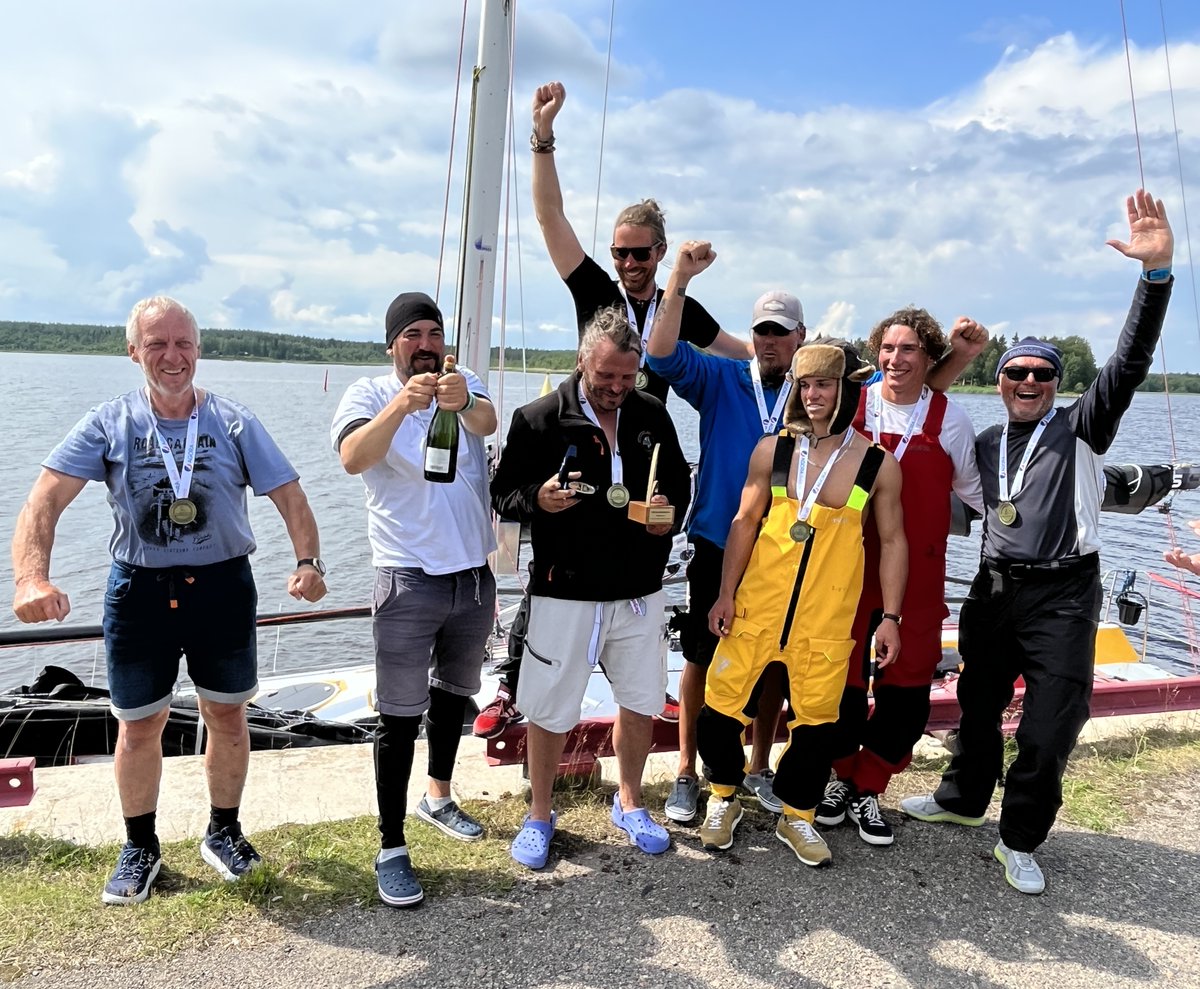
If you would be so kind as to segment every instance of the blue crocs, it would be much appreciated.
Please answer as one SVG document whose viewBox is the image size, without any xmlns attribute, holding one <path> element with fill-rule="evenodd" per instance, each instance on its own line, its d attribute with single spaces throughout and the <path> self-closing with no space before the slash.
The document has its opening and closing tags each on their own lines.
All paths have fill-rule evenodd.
<svg viewBox="0 0 1200 989">
<path fill-rule="evenodd" d="M 524 818 L 521 829 L 511 844 L 510 854 L 514 860 L 531 869 L 542 869 L 548 861 L 550 842 L 555 830 L 556 812 L 551 811 L 551 822 L 535 821 L 528 815 Z"/>
<path fill-rule="evenodd" d="M 645 809 L 639 809 L 624 813 L 621 808 L 619 794 L 614 794 L 612 821 L 616 827 L 626 832 L 631 843 L 647 854 L 661 854 L 669 848 L 670 840 L 668 832 L 654 821 Z"/>
<path fill-rule="evenodd" d="M 415 906 L 423 900 L 424 894 L 423 889 L 413 870 L 409 856 L 405 854 L 399 854 L 382 861 L 376 860 L 377 885 L 380 898 L 385 904 L 395 907 L 408 907 Z"/>
</svg>

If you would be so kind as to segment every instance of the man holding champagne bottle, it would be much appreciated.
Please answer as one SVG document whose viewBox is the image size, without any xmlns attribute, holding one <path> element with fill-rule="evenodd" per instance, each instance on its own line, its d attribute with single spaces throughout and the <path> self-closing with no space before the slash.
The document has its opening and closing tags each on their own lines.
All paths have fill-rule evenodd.
<svg viewBox="0 0 1200 989">
<path fill-rule="evenodd" d="M 362 476 L 367 490 L 368 532 L 376 574 L 373 601 L 379 727 L 374 744 L 382 848 L 376 864 L 380 897 L 388 906 L 412 906 L 423 900 L 423 890 L 413 870 L 404 837 L 408 786 L 421 719 L 425 715 L 428 746 L 428 789 L 416 810 L 417 816 L 459 841 L 481 839 L 483 829 L 454 803 L 450 787 L 467 698 L 479 690 L 481 668 L 494 617 L 495 581 L 485 559 L 495 546 L 490 520 L 485 437 L 497 428 L 497 415 L 483 383 L 471 370 L 446 357 L 442 314 L 429 296 L 416 292 L 399 294 L 387 311 L 385 341 L 394 366 L 390 373 L 354 382 L 341 399 L 330 434 L 345 471 Z"/>
</svg>

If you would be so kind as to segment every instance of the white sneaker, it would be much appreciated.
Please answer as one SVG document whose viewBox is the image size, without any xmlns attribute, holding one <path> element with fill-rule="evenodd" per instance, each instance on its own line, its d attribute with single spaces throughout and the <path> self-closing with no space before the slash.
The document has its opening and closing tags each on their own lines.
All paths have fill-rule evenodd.
<svg viewBox="0 0 1200 989">
<path fill-rule="evenodd" d="M 1005 866 L 1006 879 L 1009 884 L 1022 893 L 1035 895 L 1043 893 L 1045 886 L 1044 874 L 1031 853 L 1013 851 L 1001 841 L 996 846 L 994 852 L 995 858 Z"/>
</svg>

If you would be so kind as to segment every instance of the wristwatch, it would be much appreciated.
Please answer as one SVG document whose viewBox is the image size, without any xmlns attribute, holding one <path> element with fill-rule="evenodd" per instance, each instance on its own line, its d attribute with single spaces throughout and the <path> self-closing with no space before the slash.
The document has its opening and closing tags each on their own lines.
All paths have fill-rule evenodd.
<svg viewBox="0 0 1200 989">
<path fill-rule="evenodd" d="M 898 626 L 901 622 L 901 616 L 898 614 L 883 612 L 882 617 L 883 620 L 893 620 Z"/>
<path fill-rule="evenodd" d="M 316 569 L 319 575 L 323 577 L 326 575 L 327 569 L 323 560 L 318 557 L 313 558 L 305 558 L 297 560 L 297 569 L 302 566 L 308 565 Z"/>
</svg>

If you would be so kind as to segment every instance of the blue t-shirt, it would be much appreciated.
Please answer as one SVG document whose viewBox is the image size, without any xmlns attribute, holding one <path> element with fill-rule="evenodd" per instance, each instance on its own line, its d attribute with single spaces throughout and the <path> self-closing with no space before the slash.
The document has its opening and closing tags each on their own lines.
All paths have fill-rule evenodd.
<svg viewBox="0 0 1200 989">
<path fill-rule="evenodd" d="M 738 361 L 706 354 L 680 340 L 671 356 L 663 358 L 649 357 L 647 362 L 651 368 L 669 382 L 676 393 L 699 413 L 700 457 L 696 500 L 688 528 L 689 535 L 698 536 L 724 548 L 732 520 L 737 511 L 753 451 L 764 432 L 751 378 L 749 361 Z M 773 409 L 778 395 L 778 389 L 763 387 L 767 410 Z"/>
<path fill-rule="evenodd" d="M 167 514 L 174 495 L 155 433 L 157 427 L 175 450 L 177 467 L 182 464 L 188 421 L 160 419 L 151 410 L 144 390 L 133 391 L 91 409 L 42 463 L 44 467 L 75 477 L 105 482 L 116 525 L 109 546 L 114 560 L 145 567 L 203 566 L 250 554 L 256 549 L 247 514 L 246 487 L 250 486 L 261 496 L 299 477 L 257 418 L 241 405 L 207 392 L 201 401 L 195 464 L 188 498 L 196 504 L 197 517 L 190 525 L 176 525 Z"/>
</svg>

